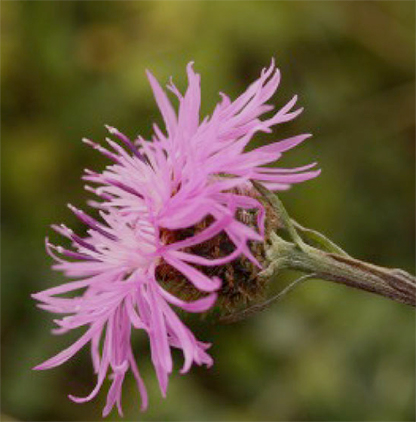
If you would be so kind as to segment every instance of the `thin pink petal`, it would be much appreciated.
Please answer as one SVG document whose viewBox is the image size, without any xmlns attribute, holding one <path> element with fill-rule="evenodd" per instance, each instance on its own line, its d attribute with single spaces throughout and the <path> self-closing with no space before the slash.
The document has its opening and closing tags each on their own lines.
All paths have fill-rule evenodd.
<svg viewBox="0 0 416 422">
<path fill-rule="evenodd" d="M 177 123 L 176 119 L 176 115 L 172 106 L 165 93 L 162 89 L 154 76 L 148 71 L 146 71 L 147 75 L 155 97 L 157 103 L 164 119 L 168 133 L 173 136 L 175 132 Z"/>
<path fill-rule="evenodd" d="M 166 253 L 164 257 L 167 262 L 174 267 L 184 275 L 193 284 L 201 291 L 210 292 L 216 291 L 221 285 L 221 280 L 216 277 L 210 278 L 205 275 L 193 267 L 176 258 L 175 258 L 168 253 Z"/>
</svg>

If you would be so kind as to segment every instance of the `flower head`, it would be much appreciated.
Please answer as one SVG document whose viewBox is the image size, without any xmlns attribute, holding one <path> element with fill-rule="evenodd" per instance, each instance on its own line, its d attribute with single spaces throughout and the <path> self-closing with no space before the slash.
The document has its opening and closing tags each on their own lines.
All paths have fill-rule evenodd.
<svg viewBox="0 0 416 422">
<path fill-rule="evenodd" d="M 90 204 L 99 210 L 98 220 L 70 205 L 71 210 L 87 227 L 86 236 L 80 236 L 64 225 L 52 227 L 71 242 L 71 249 L 46 243 L 48 252 L 56 261 L 54 268 L 74 280 L 34 295 L 43 309 L 66 316 L 55 321 L 58 327 L 54 332 L 63 333 L 83 326 L 87 330 L 74 344 L 35 369 L 47 369 L 63 364 L 89 343 L 98 384 L 86 398 L 69 397 L 78 402 L 91 400 L 99 391 L 108 372 L 112 371 L 112 381 L 104 411 L 106 416 L 115 404 L 121 414 L 122 383 L 126 372 L 130 369 L 135 376 L 142 399 L 142 409 L 147 408 L 147 393 L 134 357 L 130 339 L 134 330 L 142 330 L 149 338 L 152 362 L 164 397 L 172 367 L 171 347 L 182 349 L 184 357 L 183 373 L 189 371 L 193 363 L 210 366 L 213 362 L 207 351 L 209 344 L 200 342 L 176 314 L 172 307 L 178 307 L 189 312 L 204 312 L 213 307 L 225 281 L 209 270 L 243 260 L 261 269 L 261 263 L 253 250 L 252 243 L 264 240 L 264 207 L 252 190 L 250 180 L 256 180 L 273 190 L 287 189 L 291 184 L 310 179 L 318 175 L 319 171 L 310 169 L 314 164 L 294 169 L 269 168 L 264 166 L 277 160 L 283 152 L 304 141 L 310 135 L 300 135 L 246 152 L 246 146 L 257 131 L 270 132 L 272 126 L 295 118 L 302 110 L 291 111 L 296 97 L 270 118 L 260 121 L 260 116 L 274 108 L 266 103 L 278 87 L 280 76 L 273 64 L 234 102 L 222 93 L 222 99 L 211 115 L 200 122 L 200 78 L 189 63 L 187 70 L 189 86 L 183 96 L 172 82 L 167 87 L 179 100 L 178 113 L 174 110 L 166 94 L 149 72 L 148 77 L 166 126 L 166 133 L 154 124 L 154 134 L 151 141 L 138 137 L 134 142 L 113 127 L 106 127 L 119 143 L 106 139 L 110 150 L 89 140 L 83 140 L 113 161 L 102 173 L 87 171 L 83 179 L 98 185 L 86 187 L 101 199 Z M 191 300 L 180 292 L 186 284 L 198 295 Z M 79 291 L 78 295 L 70 298 L 59 295 Z M 244 212 L 254 216 L 249 222 L 241 216 Z"/>
</svg>

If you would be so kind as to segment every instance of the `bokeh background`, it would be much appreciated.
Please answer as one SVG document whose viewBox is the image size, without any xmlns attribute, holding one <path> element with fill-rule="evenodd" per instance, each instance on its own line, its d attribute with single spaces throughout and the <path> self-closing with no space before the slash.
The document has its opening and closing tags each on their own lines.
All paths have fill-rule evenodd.
<svg viewBox="0 0 416 422">
<path fill-rule="evenodd" d="M 35 308 L 29 294 L 64 281 L 60 275 L 52 272 L 43 244 L 45 238 L 52 222 L 65 222 L 76 229 L 79 224 L 64 204 L 84 205 L 87 196 L 79 179 L 84 168 L 102 169 L 106 161 L 79 141 L 85 136 L 98 141 L 105 137 L 104 123 L 112 125 L 130 135 L 151 135 L 151 121 L 161 121 L 143 71 L 148 67 L 165 83 L 171 74 L 180 89 L 185 87 L 185 64 L 193 59 L 203 83 L 203 115 L 211 111 L 221 90 L 236 97 L 274 56 L 283 74 L 282 84 L 272 102 L 279 107 L 297 93 L 305 110 L 301 117 L 257 141 L 263 143 L 295 133 L 311 132 L 315 135 L 309 142 L 285 155 L 282 165 L 302 165 L 318 159 L 323 172 L 319 178 L 296 187 L 280 196 L 293 216 L 302 223 L 326 233 L 356 257 L 414 272 L 415 2 L 394 1 L 370 2 L 154 1 L 2 1 L 1 6 L 2 168 L 2 358 L 2 420 L 71 421 L 100 420 L 106 389 L 93 402 L 78 406 L 67 399 L 67 393 L 87 394 L 94 382 L 87 349 L 61 368 L 41 373 L 31 371 L 31 367 L 67 346 L 75 336 L 50 336 L 52 316 Z M 234 325 L 220 325 L 213 319 L 191 322 L 201 338 L 214 344 L 211 350 L 217 364 L 211 369 L 194 368 L 188 376 L 172 375 L 167 400 L 160 397 L 144 338 L 137 332 L 136 352 L 150 393 L 150 410 L 142 416 L 138 411 L 138 393 L 130 376 L 124 387 L 125 420 L 320 421 L 415 420 L 415 325 L 414 310 L 372 295 L 323 282 L 308 282 L 268 310 Z M 284 275 L 274 282 L 269 293 L 277 292 L 297 274 Z M 120 420 L 114 411 L 107 420 Z M 176 356 L 176 369 L 181 365 L 180 356 Z"/>
</svg>

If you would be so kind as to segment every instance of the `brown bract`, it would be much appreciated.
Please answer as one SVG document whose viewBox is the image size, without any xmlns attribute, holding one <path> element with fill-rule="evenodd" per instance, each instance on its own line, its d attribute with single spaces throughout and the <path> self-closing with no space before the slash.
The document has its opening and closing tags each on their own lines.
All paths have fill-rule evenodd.
<svg viewBox="0 0 416 422">
<path fill-rule="evenodd" d="M 222 313 L 229 313 L 235 310 L 264 299 L 268 281 L 263 277 L 257 277 L 261 270 L 243 255 L 229 263 L 223 265 L 208 267 L 200 265 L 194 266 L 209 277 L 219 277 L 222 281 L 222 285 L 218 292 L 217 309 Z M 181 273 L 163 260 L 156 269 L 156 277 L 163 287 L 173 294 L 185 300 L 194 300 L 201 297 L 203 293 L 193 286 Z M 228 255 L 236 248 L 225 232 L 221 233 L 209 240 L 195 246 L 184 248 L 186 252 L 209 259 L 216 259 Z M 192 227 L 174 231 L 165 229 L 161 229 L 161 240 L 166 245 L 181 241 L 202 231 L 208 227 L 215 221 L 210 215 Z M 258 210 L 254 209 L 236 211 L 237 220 L 252 228 L 257 229 L 257 218 Z M 263 242 L 250 242 L 249 247 L 256 259 L 262 264 L 266 262 L 265 249 Z M 276 215 L 268 204 L 264 204 L 266 211 L 266 234 L 279 226 Z M 253 191 L 243 192 L 257 198 L 257 193 Z"/>
</svg>

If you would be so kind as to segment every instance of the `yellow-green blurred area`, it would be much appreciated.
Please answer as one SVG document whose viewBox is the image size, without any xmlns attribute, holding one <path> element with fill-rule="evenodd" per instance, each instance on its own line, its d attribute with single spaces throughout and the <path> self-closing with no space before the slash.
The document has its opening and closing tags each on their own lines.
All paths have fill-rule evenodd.
<svg viewBox="0 0 416 422">
<path fill-rule="evenodd" d="M 109 381 L 95 400 L 80 406 L 67 399 L 67 394 L 86 395 L 95 383 L 87 348 L 60 368 L 40 373 L 30 368 L 71 344 L 81 333 L 56 337 L 50 334 L 54 316 L 37 309 L 29 294 L 64 282 L 64 278 L 50 269 L 51 260 L 43 249 L 46 234 L 57 244 L 61 241 L 48 225 L 63 222 L 77 230 L 82 228 L 65 205 L 69 202 L 83 208 L 88 197 L 80 177 L 85 167 L 100 171 L 107 160 L 80 142 L 83 136 L 100 142 L 106 135 L 104 124 L 113 125 L 130 136 L 151 136 L 153 122 L 162 123 L 144 72 L 148 68 L 165 84 L 171 75 L 180 90 L 186 87 L 185 66 L 191 59 L 202 76 L 203 116 L 211 112 L 222 91 L 234 98 L 275 58 L 282 73 L 282 84 L 271 103 L 282 107 L 296 92 L 305 111 L 294 121 L 277 127 L 273 134 L 257 137 L 258 144 L 305 132 L 315 135 L 303 145 L 285 154 L 279 166 L 303 165 L 318 160 L 322 176 L 279 195 L 294 218 L 304 225 L 322 231 L 359 259 L 414 271 L 415 2 L 211 1 L 5 1 L 1 3 L 2 194 L 2 406 L 3 420 L 70 421 L 100 420 Z M 214 343 L 210 351 L 216 362 L 212 369 L 194 367 L 188 375 L 179 375 L 182 357 L 175 354 L 175 368 L 166 399 L 160 397 L 144 333 L 134 332 L 135 354 L 150 394 L 150 411 L 139 413 L 139 397 L 131 374 L 125 381 L 123 399 L 126 420 L 197 421 L 415 421 L 415 322 L 413 309 L 366 293 L 323 282 L 310 281 L 267 310 L 237 324 L 221 325 L 213 317 L 189 322 L 201 340 Z M 270 295 L 284 287 L 296 274 L 282 274 L 270 288 Z M 107 420 L 120 420 L 114 411 Z"/>
</svg>

